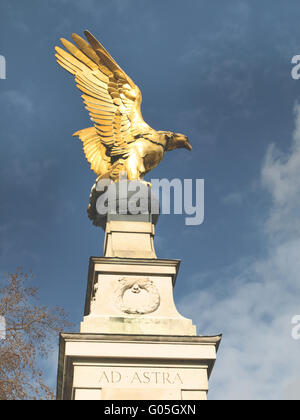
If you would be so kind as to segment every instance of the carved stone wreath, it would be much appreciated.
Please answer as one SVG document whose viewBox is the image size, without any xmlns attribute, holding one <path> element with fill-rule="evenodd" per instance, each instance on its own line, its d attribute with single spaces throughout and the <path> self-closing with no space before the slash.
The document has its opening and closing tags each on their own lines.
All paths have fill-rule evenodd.
<svg viewBox="0 0 300 420">
<path fill-rule="evenodd" d="M 132 277 L 123 277 L 118 280 L 118 286 L 115 291 L 116 300 L 115 301 L 116 306 L 123 312 L 129 314 L 145 314 L 153 312 L 157 309 L 160 303 L 160 296 L 156 287 L 153 283 L 153 281 L 148 278 Z M 131 297 L 136 296 L 133 303 L 127 303 L 124 295 Z"/>
</svg>

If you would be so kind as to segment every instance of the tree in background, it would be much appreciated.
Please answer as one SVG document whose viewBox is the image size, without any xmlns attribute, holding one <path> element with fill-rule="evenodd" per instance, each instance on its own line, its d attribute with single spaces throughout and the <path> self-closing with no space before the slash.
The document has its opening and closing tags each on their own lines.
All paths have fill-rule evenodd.
<svg viewBox="0 0 300 420">
<path fill-rule="evenodd" d="M 39 288 L 31 286 L 32 274 L 23 273 L 20 268 L 13 274 L 8 274 L 4 279 L 0 280 L 0 318 L 5 321 L 5 333 L 0 330 L 0 400 L 54 399 L 53 390 L 44 383 L 42 371 L 38 366 L 38 359 L 42 357 L 47 358 L 54 349 L 53 343 L 58 341 L 58 333 L 70 326 L 65 313 L 63 309 L 58 307 L 50 308 L 39 304 L 37 293 Z"/>
</svg>

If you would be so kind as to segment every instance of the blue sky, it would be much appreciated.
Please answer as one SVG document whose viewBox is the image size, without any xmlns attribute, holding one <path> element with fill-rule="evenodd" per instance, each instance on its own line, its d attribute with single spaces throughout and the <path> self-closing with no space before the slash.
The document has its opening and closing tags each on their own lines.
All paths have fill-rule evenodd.
<svg viewBox="0 0 300 420">
<path fill-rule="evenodd" d="M 153 127 L 188 134 L 194 153 L 178 150 L 167 154 L 163 162 L 147 178 L 205 178 L 205 222 L 199 226 L 185 226 L 184 215 L 161 216 L 156 231 L 156 250 L 159 258 L 180 258 L 182 262 L 175 290 L 175 299 L 180 313 L 196 321 L 200 335 L 223 333 L 223 339 L 210 384 L 209 398 L 300 398 L 300 342 L 291 338 L 291 318 L 300 312 L 299 256 L 300 252 L 300 180 L 300 81 L 291 78 L 291 58 L 300 52 L 299 1 L 253 1 L 147 0 L 0 0 L 0 54 L 6 57 L 7 80 L 0 80 L 1 132 L 0 155 L 0 272 L 14 271 L 18 265 L 34 272 L 43 303 L 62 305 L 69 313 L 77 331 L 82 318 L 89 256 L 102 254 L 104 233 L 92 225 L 86 214 L 89 192 L 95 178 L 84 158 L 80 142 L 72 137 L 73 132 L 91 125 L 71 76 L 57 66 L 54 57 L 54 47 L 62 36 L 70 40 L 72 32 L 80 34 L 87 28 L 97 37 L 141 89 L 143 96 L 142 110 L 144 119 Z M 49 381 L 56 381 L 56 354 L 46 368 Z"/>
</svg>

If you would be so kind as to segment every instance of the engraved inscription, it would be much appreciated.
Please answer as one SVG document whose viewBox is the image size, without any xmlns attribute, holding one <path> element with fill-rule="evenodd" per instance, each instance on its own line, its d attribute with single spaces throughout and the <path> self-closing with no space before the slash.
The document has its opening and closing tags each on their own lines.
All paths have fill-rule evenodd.
<svg viewBox="0 0 300 420">
<path fill-rule="evenodd" d="M 117 370 L 101 370 L 99 381 L 101 385 L 108 384 L 126 383 L 131 385 L 133 384 L 140 385 L 138 384 L 161 385 L 183 385 L 183 379 L 181 375 L 177 372 L 162 371 L 154 370 L 150 371 L 145 370 L 128 372 L 121 372 Z"/>
<path fill-rule="evenodd" d="M 116 371 L 103 371 L 100 377 L 99 383 L 116 383 L 120 382 L 121 378 L 122 377 L 120 372 Z"/>
</svg>

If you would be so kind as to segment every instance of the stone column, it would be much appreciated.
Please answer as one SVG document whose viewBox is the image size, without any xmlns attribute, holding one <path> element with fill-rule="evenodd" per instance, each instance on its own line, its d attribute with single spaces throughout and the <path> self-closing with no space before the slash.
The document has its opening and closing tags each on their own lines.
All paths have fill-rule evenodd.
<svg viewBox="0 0 300 420">
<path fill-rule="evenodd" d="M 93 195 L 89 209 L 95 223 L 105 228 L 104 257 L 90 257 L 84 316 L 80 328 L 80 333 L 73 334 L 63 333 L 60 338 L 57 395 L 57 399 L 133 399 L 153 400 L 166 399 L 206 399 L 208 388 L 208 380 L 214 364 L 221 336 L 197 336 L 196 329 L 191 320 L 180 315 L 172 298 L 180 261 L 157 259 L 154 247 L 154 226 L 159 215 L 147 214 L 108 214 L 105 219 L 95 214 L 95 199 L 100 195 Z"/>
</svg>

